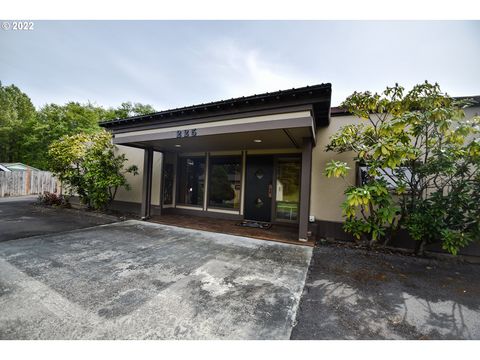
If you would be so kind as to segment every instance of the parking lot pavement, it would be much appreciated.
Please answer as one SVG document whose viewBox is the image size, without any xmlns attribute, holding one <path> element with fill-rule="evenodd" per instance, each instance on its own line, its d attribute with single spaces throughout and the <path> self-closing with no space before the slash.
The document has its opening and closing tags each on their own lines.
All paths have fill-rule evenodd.
<svg viewBox="0 0 480 360">
<path fill-rule="evenodd" d="M 292 339 L 480 339 L 480 265 L 463 263 L 454 261 L 420 259 L 403 255 L 378 253 L 332 246 L 322 246 L 314 249 L 312 260 L 297 317 L 297 323 L 292 333 Z"/>
<path fill-rule="evenodd" d="M 48 234 L 0 243 L 0 339 L 288 339 L 291 334 L 312 251 L 310 247 L 284 244 L 130 220 L 54 234 Z"/>
<path fill-rule="evenodd" d="M 113 217 L 90 213 L 78 210 L 49 208 L 41 206 L 34 206 L 37 196 L 25 196 L 23 197 L 0 198 L 0 242 L 32 236 L 73 230 L 118 221 Z"/>
</svg>

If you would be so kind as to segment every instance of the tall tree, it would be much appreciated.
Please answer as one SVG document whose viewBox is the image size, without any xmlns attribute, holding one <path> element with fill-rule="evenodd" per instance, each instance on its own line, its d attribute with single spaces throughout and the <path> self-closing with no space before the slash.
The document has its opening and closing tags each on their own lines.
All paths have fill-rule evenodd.
<svg viewBox="0 0 480 360">
<path fill-rule="evenodd" d="M 156 111 L 149 105 L 145 105 L 138 103 L 133 105 L 129 102 L 123 103 L 117 108 L 104 109 L 91 103 L 83 104 L 76 102 L 70 102 L 64 105 L 49 104 L 41 108 L 38 112 L 38 119 L 34 133 L 37 137 L 37 142 L 33 141 L 32 147 L 36 147 L 37 150 L 34 155 L 33 163 L 44 168 L 48 168 L 48 163 L 46 155 L 48 150 L 48 146 L 54 141 L 60 139 L 64 136 L 74 135 L 80 133 L 90 134 L 100 131 L 99 121 L 138 115 Z"/>
<path fill-rule="evenodd" d="M 35 109 L 29 97 L 14 85 L 4 86 L 0 83 L 0 162 L 14 162 L 16 161 L 29 162 L 29 154 L 30 136 L 35 123 L 36 117 Z"/>
<path fill-rule="evenodd" d="M 32 148 L 36 148 L 33 163 L 43 168 L 47 168 L 48 164 L 47 157 L 48 147 L 54 140 L 58 140 L 64 136 L 73 135 L 81 132 L 89 134 L 96 132 L 100 130 L 98 123 L 104 111 L 102 108 L 93 105 L 89 103 L 84 105 L 76 102 L 70 102 L 64 105 L 49 104 L 42 107 L 38 112 L 37 121 L 35 125 L 34 133 L 35 139 L 32 140 Z"/>
<path fill-rule="evenodd" d="M 133 116 L 143 115 L 153 113 L 156 111 L 151 105 L 146 104 L 127 102 L 125 102 L 116 108 L 110 108 L 104 112 L 103 117 L 105 120 L 119 118 L 125 118 Z"/>
<path fill-rule="evenodd" d="M 49 169 L 48 156 L 48 147 L 54 141 L 66 136 L 74 135 L 79 133 L 92 134 L 100 131 L 99 121 L 145 114 L 156 112 L 151 105 L 146 104 L 126 102 L 115 108 L 106 109 L 91 103 L 83 104 L 76 102 L 69 102 L 63 105 L 48 104 L 36 110 L 29 97 L 14 85 L 4 86 L 0 83 L 0 162 L 22 162 L 43 169 Z"/>
</svg>

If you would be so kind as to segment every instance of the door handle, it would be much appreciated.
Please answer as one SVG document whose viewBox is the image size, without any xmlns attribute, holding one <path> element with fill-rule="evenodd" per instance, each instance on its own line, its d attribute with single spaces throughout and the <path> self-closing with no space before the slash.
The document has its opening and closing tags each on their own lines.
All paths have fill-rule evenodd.
<svg viewBox="0 0 480 360">
<path fill-rule="evenodd" d="M 268 187 L 268 197 L 271 198 L 272 198 L 272 184 L 269 184 Z"/>
</svg>

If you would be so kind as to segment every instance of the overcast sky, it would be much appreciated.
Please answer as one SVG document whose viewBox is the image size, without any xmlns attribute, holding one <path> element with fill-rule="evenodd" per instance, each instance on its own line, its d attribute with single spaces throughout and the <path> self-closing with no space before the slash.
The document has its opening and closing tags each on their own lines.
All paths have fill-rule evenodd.
<svg viewBox="0 0 480 360">
<path fill-rule="evenodd" d="M 30 96 L 36 107 L 52 102 L 62 104 L 68 101 L 91 102 L 105 106 L 116 106 L 125 101 L 148 103 L 158 110 L 189 105 L 264 92 L 329 82 L 333 89 L 333 105 L 337 105 L 355 90 L 379 91 L 397 82 L 408 87 L 425 80 L 440 82 L 443 90 L 454 96 L 480 94 L 480 22 L 368 22 L 312 21 L 296 22 L 288 21 L 264 22 L 200 21 L 196 22 L 152 21 L 36 21 L 33 31 L 0 31 L 0 80 L 5 86 L 14 83 Z"/>
</svg>

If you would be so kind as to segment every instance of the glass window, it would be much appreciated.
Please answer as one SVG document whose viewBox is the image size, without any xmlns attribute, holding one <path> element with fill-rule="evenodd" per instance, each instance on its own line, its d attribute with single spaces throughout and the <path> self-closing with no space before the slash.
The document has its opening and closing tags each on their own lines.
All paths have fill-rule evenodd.
<svg viewBox="0 0 480 360">
<path fill-rule="evenodd" d="M 178 182 L 179 186 L 178 195 L 178 202 L 182 204 L 199 206 L 203 206 L 205 179 L 205 157 L 184 157 L 179 159 L 179 178 Z"/>
<path fill-rule="evenodd" d="M 210 174 L 209 185 L 209 206 L 229 209 L 238 210 L 240 206 L 241 176 L 241 157 L 233 156 L 225 156 L 223 157 L 210 157 L 210 165 L 209 170 Z"/>
<path fill-rule="evenodd" d="M 164 169 L 164 177 L 163 198 L 163 204 L 166 205 L 171 205 L 173 202 L 173 184 L 174 174 L 173 170 L 174 170 L 173 164 L 166 163 Z"/>
<path fill-rule="evenodd" d="M 277 163 L 276 198 L 276 218 L 285 220 L 298 221 L 300 187 L 301 162 L 299 158 L 294 158 L 290 159 L 279 159 Z"/>
</svg>

